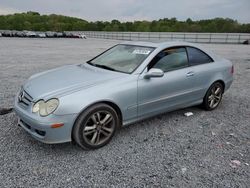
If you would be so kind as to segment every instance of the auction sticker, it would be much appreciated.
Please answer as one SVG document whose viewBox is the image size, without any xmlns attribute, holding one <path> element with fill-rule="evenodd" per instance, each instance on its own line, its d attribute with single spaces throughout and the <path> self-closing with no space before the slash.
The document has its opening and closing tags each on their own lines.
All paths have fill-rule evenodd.
<svg viewBox="0 0 250 188">
<path fill-rule="evenodd" d="M 142 49 L 136 49 L 131 53 L 136 54 L 148 55 L 151 51 L 150 50 Z"/>
</svg>

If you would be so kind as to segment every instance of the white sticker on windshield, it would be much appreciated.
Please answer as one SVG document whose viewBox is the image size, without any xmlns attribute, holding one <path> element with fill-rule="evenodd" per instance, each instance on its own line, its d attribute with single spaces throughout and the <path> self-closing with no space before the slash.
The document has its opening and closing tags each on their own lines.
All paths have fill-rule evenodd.
<svg viewBox="0 0 250 188">
<path fill-rule="evenodd" d="M 139 54 L 148 55 L 151 51 L 150 50 L 142 49 L 136 49 L 131 53 L 135 54 Z"/>
</svg>

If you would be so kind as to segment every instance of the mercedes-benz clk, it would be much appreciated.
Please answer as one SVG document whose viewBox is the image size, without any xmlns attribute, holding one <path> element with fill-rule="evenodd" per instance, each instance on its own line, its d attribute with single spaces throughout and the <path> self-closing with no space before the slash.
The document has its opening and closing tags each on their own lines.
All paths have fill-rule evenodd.
<svg viewBox="0 0 250 188">
<path fill-rule="evenodd" d="M 190 43 L 178 42 L 153 43 L 145 42 L 124 42 L 113 47 L 83 64 L 66 66 L 36 74 L 30 77 L 22 86 L 15 99 L 15 110 L 18 116 L 18 124 L 36 139 L 45 143 L 60 143 L 74 141 L 80 146 L 85 149 L 95 149 L 106 145 L 111 139 L 118 128 L 155 115 L 178 109 L 196 105 L 202 105 L 207 110 L 213 110 L 218 107 L 222 99 L 223 94 L 230 86 L 233 80 L 233 66 L 230 61 L 213 54 L 196 45 Z"/>
</svg>

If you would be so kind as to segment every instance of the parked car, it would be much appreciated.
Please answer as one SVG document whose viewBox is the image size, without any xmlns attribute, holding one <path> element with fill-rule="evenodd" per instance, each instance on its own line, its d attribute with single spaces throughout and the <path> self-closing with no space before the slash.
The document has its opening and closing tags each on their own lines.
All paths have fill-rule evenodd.
<svg viewBox="0 0 250 188">
<path fill-rule="evenodd" d="M 46 38 L 46 34 L 43 32 L 39 33 L 36 35 L 40 38 Z"/>
<path fill-rule="evenodd" d="M 51 38 L 56 37 L 56 32 L 49 31 L 45 32 L 46 36 L 46 37 Z"/>
<path fill-rule="evenodd" d="M 118 128 L 155 115 L 178 109 L 202 104 L 206 110 L 213 110 L 218 107 L 222 99 L 224 93 L 232 85 L 234 68 L 230 61 L 213 54 L 194 44 L 181 42 L 150 43 L 146 42 L 126 42 L 117 45 L 111 48 L 83 64 L 66 66 L 36 74 L 30 77 L 22 87 L 16 96 L 15 101 L 15 110 L 19 118 L 18 124 L 35 138 L 45 143 L 60 143 L 74 140 L 80 146 L 85 149 L 95 149 L 106 145 L 111 139 Z"/>
<path fill-rule="evenodd" d="M 19 31 L 13 30 L 11 32 L 10 30 L 10 35 L 11 37 L 15 37 L 17 32 Z"/>
<path fill-rule="evenodd" d="M 86 36 L 82 33 L 71 33 L 71 37 L 69 38 L 77 38 L 86 39 Z"/>
<path fill-rule="evenodd" d="M 33 38 L 38 36 L 37 35 L 35 32 L 31 31 L 26 31 L 25 34 L 26 38 L 27 37 Z"/>
<path fill-rule="evenodd" d="M 63 33 L 61 32 L 57 32 L 55 35 L 55 37 L 60 38 L 64 37 L 63 36 Z"/>
<path fill-rule="evenodd" d="M 246 40 L 242 43 L 245 44 L 250 44 L 250 39 Z"/>
<path fill-rule="evenodd" d="M 12 35 L 11 31 L 7 30 L 5 31 L 3 31 L 2 34 L 3 37 L 11 37 Z"/>
<path fill-rule="evenodd" d="M 15 34 L 15 37 L 25 37 L 26 36 L 25 32 L 21 31 L 17 31 Z"/>
<path fill-rule="evenodd" d="M 63 36 L 67 38 L 72 38 L 73 36 L 73 34 L 69 32 L 63 32 Z"/>
<path fill-rule="evenodd" d="M 77 35 L 79 36 L 79 38 L 86 39 L 87 38 L 85 34 L 82 33 L 82 34 Z"/>
</svg>

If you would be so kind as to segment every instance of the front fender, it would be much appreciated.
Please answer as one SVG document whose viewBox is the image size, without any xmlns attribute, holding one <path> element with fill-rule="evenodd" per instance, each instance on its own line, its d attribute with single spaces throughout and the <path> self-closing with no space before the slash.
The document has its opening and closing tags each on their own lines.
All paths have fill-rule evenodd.
<svg viewBox="0 0 250 188">
<path fill-rule="evenodd" d="M 59 98 L 60 103 L 58 109 L 54 112 L 56 115 L 73 114 L 78 114 L 88 107 L 96 103 L 101 102 L 110 102 L 116 104 L 120 109 L 124 120 L 131 119 L 137 117 L 137 77 L 131 75 L 131 78 L 118 83 L 117 84 L 115 80 L 113 83 L 108 83 L 89 88 L 69 94 L 70 95 L 63 96 Z"/>
</svg>

